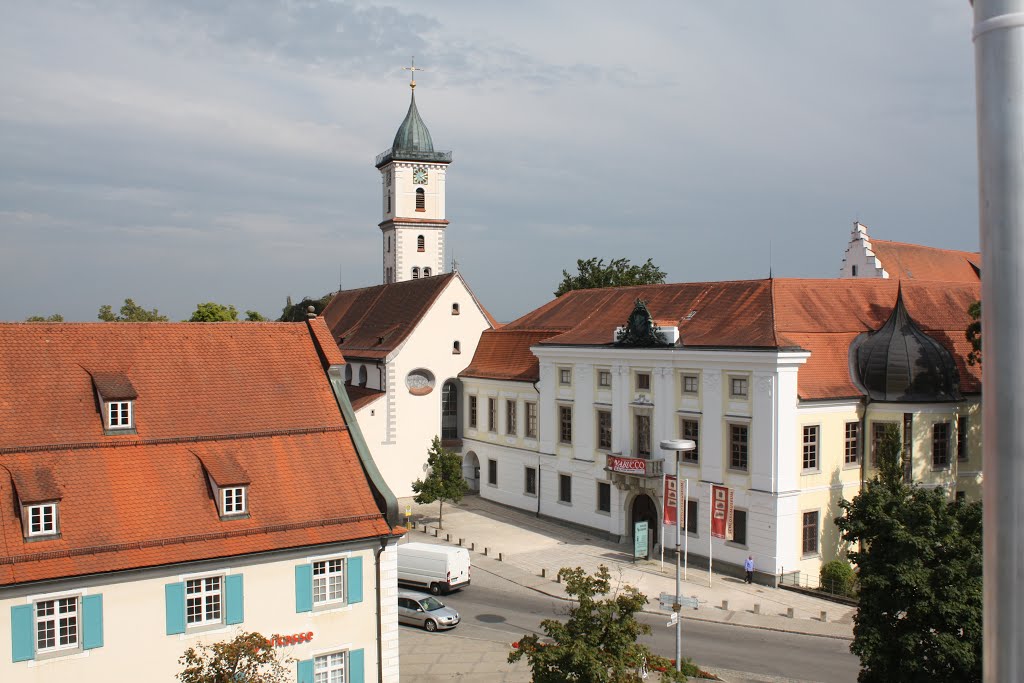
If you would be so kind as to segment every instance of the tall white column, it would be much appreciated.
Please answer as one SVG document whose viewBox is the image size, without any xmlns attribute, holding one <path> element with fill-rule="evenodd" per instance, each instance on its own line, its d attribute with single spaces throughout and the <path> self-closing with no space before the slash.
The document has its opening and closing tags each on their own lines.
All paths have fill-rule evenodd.
<svg viewBox="0 0 1024 683">
<path fill-rule="evenodd" d="M 1024 118 L 1024 0 L 975 0 L 973 37 L 975 48 L 979 173 L 980 231 L 982 252 L 983 358 L 984 550 L 984 677 L 986 681 L 1024 681 L 1024 503 L 1021 496 L 1024 489 L 1024 367 L 1020 352 L 1024 331 Z"/>
</svg>

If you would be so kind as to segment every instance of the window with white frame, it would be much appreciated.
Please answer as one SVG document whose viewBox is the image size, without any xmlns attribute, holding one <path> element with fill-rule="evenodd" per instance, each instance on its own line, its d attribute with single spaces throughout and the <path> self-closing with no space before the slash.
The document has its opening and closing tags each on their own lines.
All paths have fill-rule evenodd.
<svg viewBox="0 0 1024 683">
<path fill-rule="evenodd" d="M 132 425 L 132 401 L 114 401 L 106 403 L 107 409 L 107 430 L 129 429 Z"/>
<path fill-rule="evenodd" d="M 610 513 L 611 509 L 611 485 L 607 482 L 598 482 L 597 483 L 598 512 Z"/>
<path fill-rule="evenodd" d="M 572 406 L 559 406 L 559 441 L 564 444 L 572 444 Z"/>
<path fill-rule="evenodd" d="M 802 469 L 805 471 L 813 471 L 818 469 L 819 465 L 819 428 L 816 426 L 803 426 L 802 459 Z"/>
<path fill-rule="evenodd" d="M 682 394 L 697 394 L 699 391 L 698 375 L 683 375 L 682 382 Z"/>
<path fill-rule="evenodd" d="M 469 428 L 477 428 L 477 396 L 468 396 L 469 406 Z"/>
<path fill-rule="evenodd" d="M 534 402 L 526 402 L 525 405 L 526 419 L 525 432 L 525 436 L 529 438 L 537 438 L 537 404 Z"/>
<path fill-rule="evenodd" d="M 612 416 L 610 411 L 604 410 L 597 410 L 597 423 L 598 449 L 603 450 L 610 450 L 612 447 Z"/>
<path fill-rule="evenodd" d="M 559 474 L 559 502 L 572 504 L 572 477 L 568 474 Z"/>
<path fill-rule="evenodd" d="M 969 454 L 967 442 L 968 432 L 968 416 L 959 416 L 957 419 L 957 459 L 962 460 L 967 459 Z"/>
<path fill-rule="evenodd" d="M 859 459 L 859 432 L 860 422 L 853 421 L 845 423 L 845 441 L 844 464 L 851 465 L 858 463 Z"/>
<path fill-rule="evenodd" d="M 949 466 L 950 460 L 950 438 L 951 426 L 949 422 L 938 422 L 933 425 L 933 437 L 932 442 L 933 460 L 932 464 L 934 468 L 944 468 Z"/>
<path fill-rule="evenodd" d="M 492 398 L 488 398 L 488 431 L 496 433 L 497 431 L 497 416 L 496 399 Z"/>
<path fill-rule="evenodd" d="M 730 397 L 733 398 L 746 399 L 748 396 L 748 381 L 746 378 L 736 377 L 730 377 Z"/>
<path fill-rule="evenodd" d="M 571 376 L 572 372 L 570 368 L 559 368 L 559 383 L 563 385 L 571 385 Z"/>
<path fill-rule="evenodd" d="M 730 444 L 730 468 L 733 469 L 746 471 L 748 467 L 748 440 L 749 432 L 747 424 L 729 424 Z"/>
<path fill-rule="evenodd" d="M 35 603 L 35 617 L 36 653 L 43 653 L 78 648 L 80 644 L 79 633 L 79 597 L 66 597 L 39 601 Z"/>
<path fill-rule="evenodd" d="M 312 593 L 314 606 L 341 602 L 345 602 L 345 564 L 343 559 L 330 559 L 312 562 Z"/>
<path fill-rule="evenodd" d="M 700 439 L 699 426 L 699 421 L 694 419 L 681 418 L 681 438 L 693 441 L 695 445 L 694 449 L 687 451 L 682 451 L 681 461 L 685 463 L 694 464 L 699 464 Z"/>
<path fill-rule="evenodd" d="M 506 434 L 514 436 L 517 435 L 517 404 L 515 400 L 506 400 Z"/>
<path fill-rule="evenodd" d="M 344 683 L 348 680 L 347 675 L 347 652 L 339 652 L 315 657 L 313 661 L 314 683 Z"/>
<path fill-rule="evenodd" d="M 612 383 L 611 378 L 611 372 L 608 370 L 598 370 L 598 386 L 601 388 L 610 388 Z"/>
<path fill-rule="evenodd" d="M 222 577 L 216 576 L 185 580 L 186 604 L 186 626 L 191 627 L 197 627 L 220 623 L 223 619 L 223 586 Z"/>
<path fill-rule="evenodd" d="M 57 502 L 50 502 L 26 505 L 26 512 L 28 520 L 27 529 L 27 536 L 36 536 L 55 535 L 58 531 Z"/>
<path fill-rule="evenodd" d="M 818 553 L 819 545 L 819 511 L 803 512 L 802 521 L 802 550 L 804 555 L 812 555 Z"/>
<path fill-rule="evenodd" d="M 235 487 L 227 487 L 221 488 L 221 515 L 228 516 L 245 514 L 247 512 L 246 501 L 246 487 L 241 486 Z"/>
<path fill-rule="evenodd" d="M 531 467 L 525 467 L 524 472 L 524 494 L 533 496 L 537 495 L 537 468 Z"/>
</svg>

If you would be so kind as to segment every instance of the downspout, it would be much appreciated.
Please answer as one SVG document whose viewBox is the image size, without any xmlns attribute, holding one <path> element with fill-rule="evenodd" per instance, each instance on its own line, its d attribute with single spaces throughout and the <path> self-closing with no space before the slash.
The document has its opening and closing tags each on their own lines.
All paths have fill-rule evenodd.
<svg viewBox="0 0 1024 683">
<path fill-rule="evenodd" d="M 541 515 L 541 484 L 542 480 L 541 461 L 541 454 L 538 446 L 537 461 L 537 507 L 535 515 L 539 519 Z M 537 387 L 539 379 L 531 383 L 536 393 L 540 395 L 539 389 Z M 539 415 L 539 400 L 538 402 L 538 417 Z M 538 432 L 539 430 L 539 416 L 538 418 Z M 538 435 L 538 443 L 539 441 L 539 433 Z"/>
<path fill-rule="evenodd" d="M 376 621 L 377 641 L 377 661 L 378 683 L 383 683 L 383 659 L 382 624 L 382 597 L 381 574 L 381 555 L 386 548 L 389 538 L 387 535 L 378 537 L 380 545 L 379 549 L 375 550 L 376 592 L 376 599 L 377 617 Z"/>
</svg>

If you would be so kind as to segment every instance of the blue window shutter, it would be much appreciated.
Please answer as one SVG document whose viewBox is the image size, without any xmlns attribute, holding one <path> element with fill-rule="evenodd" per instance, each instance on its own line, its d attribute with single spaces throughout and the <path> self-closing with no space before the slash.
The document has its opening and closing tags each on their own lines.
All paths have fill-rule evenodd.
<svg viewBox="0 0 1024 683">
<path fill-rule="evenodd" d="M 296 613 L 312 612 L 312 564 L 295 565 L 295 595 Z"/>
<path fill-rule="evenodd" d="M 314 683 L 314 663 L 312 659 L 302 660 L 297 662 L 297 683 Z"/>
<path fill-rule="evenodd" d="M 226 623 L 230 625 L 241 623 L 244 619 L 243 575 L 239 574 L 233 574 L 225 577 L 226 602 Z"/>
<path fill-rule="evenodd" d="M 183 582 L 175 583 L 165 584 L 165 599 L 166 633 L 169 635 L 185 633 L 185 590 Z"/>
<path fill-rule="evenodd" d="M 103 619 L 103 598 L 102 594 L 82 596 L 83 631 L 82 642 L 83 649 L 92 649 L 104 646 Z"/>
<path fill-rule="evenodd" d="M 33 616 L 34 605 L 11 606 L 12 660 L 16 662 L 34 659 L 34 644 L 33 633 L 34 629 Z"/>
<path fill-rule="evenodd" d="M 360 603 L 363 599 L 362 557 L 352 557 L 347 560 L 347 581 L 348 603 Z"/>
<path fill-rule="evenodd" d="M 350 683 L 364 683 L 365 673 L 364 650 L 359 649 L 349 651 L 349 679 Z"/>
</svg>

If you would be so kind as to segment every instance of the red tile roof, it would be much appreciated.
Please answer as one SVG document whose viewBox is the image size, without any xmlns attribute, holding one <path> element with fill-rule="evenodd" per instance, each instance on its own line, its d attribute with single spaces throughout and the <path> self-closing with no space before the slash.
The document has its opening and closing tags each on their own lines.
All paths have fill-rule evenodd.
<svg viewBox="0 0 1024 683">
<path fill-rule="evenodd" d="M 624 324 L 638 297 L 645 300 L 654 319 L 678 325 L 682 345 L 689 348 L 800 349 L 811 351 L 811 357 L 799 372 L 799 394 L 804 400 L 860 396 L 849 378 L 848 347 L 856 334 L 881 327 L 895 303 L 898 281 L 876 279 L 776 279 L 768 280 L 669 284 L 569 292 L 497 330 L 484 332 L 472 363 L 460 376 L 509 380 L 535 381 L 539 379 L 538 360 L 528 349 L 534 345 L 610 346 L 615 328 Z M 923 329 L 948 347 L 956 359 L 961 375 L 961 390 L 967 393 L 980 392 L 980 370 L 964 363 L 969 347 L 963 335 L 969 321 L 967 305 L 980 298 L 980 283 L 908 281 L 903 284 L 908 311 Z"/>
<path fill-rule="evenodd" d="M 0 324 L 0 585 L 367 538 L 390 533 L 333 394 L 315 339 L 329 335 L 321 319 L 303 323 L 192 323 Z M 137 433 L 105 437 L 89 371 L 122 372 L 138 393 L 134 410 Z M 17 495 L 50 496 L 55 488 L 60 494 L 60 538 L 25 543 L 17 514 Z M 221 522 L 208 486 L 204 463 L 217 483 L 249 483 L 249 518 Z M 331 361 L 340 359 L 336 346 Z"/>
<path fill-rule="evenodd" d="M 921 245 L 870 239 L 872 249 L 891 279 L 909 279 L 966 282 L 980 282 L 981 256 L 978 252 L 971 252 L 941 249 Z"/>
<path fill-rule="evenodd" d="M 346 385 L 345 389 L 354 410 L 358 410 L 367 405 L 384 396 L 386 392 L 370 388 L 353 385 Z"/>
<path fill-rule="evenodd" d="M 457 278 L 465 284 L 458 272 L 358 289 L 339 291 L 321 314 L 342 351 L 347 357 L 372 360 L 383 359 L 402 344 L 450 282 Z M 481 312 L 493 327 L 497 323 L 466 286 Z"/>
</svg>

